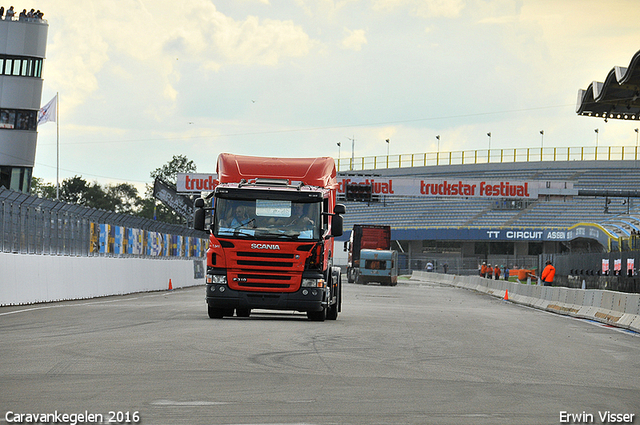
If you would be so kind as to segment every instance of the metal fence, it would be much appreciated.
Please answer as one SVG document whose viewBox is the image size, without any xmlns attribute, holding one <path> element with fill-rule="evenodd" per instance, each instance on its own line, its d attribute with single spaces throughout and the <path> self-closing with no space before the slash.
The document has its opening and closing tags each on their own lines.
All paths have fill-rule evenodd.
<svg viewBox="0 0 640 425">
<path fill-rule="evenodd" d="M 477 164 L 490 163 L 505 163 L 551 161 L 593 161 L 636 160 L 640 159 L 640 154 L 638 146 L 579 146 L 575 147 L 556 147 L 493 149 L 458 151 L 444 152 L 446 151 L 406 154 L 401 154 L 346 158 L 340 157 L 336 159 L 337 171 L 345 171 L 368 170 L 428 166 Z"/>
<path fill-rule="evenodd" d="M 207 240 L 206 233 L 180 226 L 128 215 L 111 212 L 53 200 L 40 198 L 0 187 L 0 252 L 49 255 L 83 256 L 188 257 L 203 257 Z"/>
</svg>

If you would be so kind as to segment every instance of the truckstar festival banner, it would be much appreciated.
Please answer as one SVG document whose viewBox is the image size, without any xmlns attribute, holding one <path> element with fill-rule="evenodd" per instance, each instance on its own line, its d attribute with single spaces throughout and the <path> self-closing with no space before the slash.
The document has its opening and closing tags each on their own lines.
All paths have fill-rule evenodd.
<svg viewBox="0 0 640 425">
<path fill-rule="evenodd" d="M 431 179 L 391 178 L 377 177 L 351 177 L 338 179 L 338 193 L 345 194 L 346 185 L 355 184 L 371 185 L 373 195 L 407 196 L 422 197 L 461 197 L 484 198 L 504 198 L 537 199 L 542 188 L 550 189 L 554 187 L 558 189 L 572 189 L 572 182 L 550 182 L 538 181 L 528 182 L 507 180 L 489 181 L 482 180 L 450 179 L 443 180 Z"/>
<path fill-rule="evenodd" d="M 356 184 L 371 185 L 373 195 L 405 196 L 422 197 L 459 197 L 492 198 L 537 199 L 541 192 L 559 194 L 573 189 L 573 182 L 557 181 L 530 181 L 498 180 L 438 179 L 423 179 L 400 177 L 393 178 L 355 176 L 351 177 L 338 178 L 338 193 L 344 195 L 347 184 Z M 176 186 L 178 193 L 213 191 L 218 183 L 217 174 L 195 173 L 178 173 Z"/>
<path fill-rule="evenodd" d="M 213 191 L 218 183 L 217 174 L 193 173 L 178 173 L 177 176 L 176 188 L 178 193 Z"/>
</svg>

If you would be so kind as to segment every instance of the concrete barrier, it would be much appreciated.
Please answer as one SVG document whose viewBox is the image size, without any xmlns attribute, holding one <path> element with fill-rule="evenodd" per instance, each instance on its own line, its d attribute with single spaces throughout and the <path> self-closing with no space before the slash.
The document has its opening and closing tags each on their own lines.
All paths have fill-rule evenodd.
<svg viewBox="0 0 640 425">
<path fill-rule="evenodd" d="M 162 290 L 168 290 L 170 278 L 173 288 L 177 288 L 204 284 L 204 278 L 194 279 L 194 261 L 182 259 L 161 259 L 53 256 L 0 253 L 0 306 L 90 298 L 113 295 Z"/>
<path fill-rule="evenodd" d="M 562 287 L 550 287 L 487 279 L 476 276 L 459 276 L 419 271 L 413 271 L 412 278 L 418 279 L 441 284 L 445 284 L 489 294 L 503 299 L 507 290 L 509 301 L 560 314 L 592 320 L 640 332 L 640 294 L 631 294 L 606 290 L 578 289 Z"/>
</svg>

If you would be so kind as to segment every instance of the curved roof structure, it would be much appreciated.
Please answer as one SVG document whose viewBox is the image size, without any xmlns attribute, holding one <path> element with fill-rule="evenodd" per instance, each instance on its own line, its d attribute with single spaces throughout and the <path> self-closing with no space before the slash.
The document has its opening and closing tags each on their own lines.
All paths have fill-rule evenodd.
<svg viewBox="0 0 640 425">
<path fill-rule="evenodd" d="M 578 98 L 576 111 L 579 115 L 599 117 L 609 119 L 640 120 L 640 50 L 632 58 L 628 67 L 615 66 L 608 74 L 603 82 L 593 81 L 586 90 L 580 89 L 578 93 Z"/>
</svg>

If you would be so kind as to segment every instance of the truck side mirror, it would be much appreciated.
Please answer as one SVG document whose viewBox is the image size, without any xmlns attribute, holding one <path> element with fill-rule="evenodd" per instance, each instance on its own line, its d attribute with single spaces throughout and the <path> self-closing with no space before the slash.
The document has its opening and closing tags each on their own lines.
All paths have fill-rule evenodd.
<svg viewBox="0 0 640 425">
<path fill-rule="evenodd" d="M 205 231 L 205 218 L 204 199 L 201 198 L 197 198 L 194 203 L 195 207 L 194 218 L 194 229 L 196 230 Z"/>
<path fill-rule="evenodd" d="M 346 212 L 346 210 L 345 205 L 341 204 L 336 204 L 334 208 L 334 214 L 345 214 Z"/>
<path fill-rule="evenodd" d="M 331 235 L 335 237 L 341 236 L 343 233 L 343 220 L 342 216 L 338 215 L 334 215 L 333 217 L 332 215 Z"/>
</svg>

